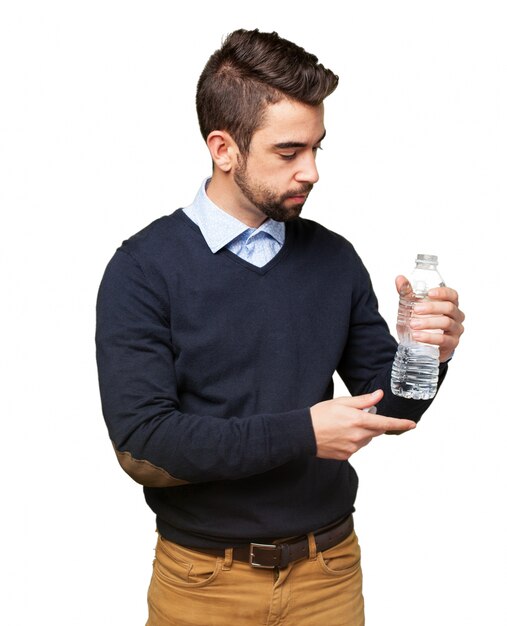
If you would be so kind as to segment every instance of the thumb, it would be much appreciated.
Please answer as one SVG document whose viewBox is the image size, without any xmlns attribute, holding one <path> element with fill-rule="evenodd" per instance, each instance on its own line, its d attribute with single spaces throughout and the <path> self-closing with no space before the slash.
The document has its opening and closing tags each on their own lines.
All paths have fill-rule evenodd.
<svg viewBox="0 0 507 626">
<path fill-rule="evenodd" d="M 396 287 L 398 292 L 401 297 L 406 297 L 410 295 L 413 291 L 412 287 L 408 279 L 402 275 L 398 275 L 395 280 Z"/>
<path fill-rule="evenodd" d="M 380 388 L 372 393 L 357 396 L 343 397 L 336 398 L 336 402 L 340 404 L 354 408 L 361 409 L 366 409 L 371 407 L 378 403 L 382 398 L 384 394 L 382 390 Z"/>
</svg>

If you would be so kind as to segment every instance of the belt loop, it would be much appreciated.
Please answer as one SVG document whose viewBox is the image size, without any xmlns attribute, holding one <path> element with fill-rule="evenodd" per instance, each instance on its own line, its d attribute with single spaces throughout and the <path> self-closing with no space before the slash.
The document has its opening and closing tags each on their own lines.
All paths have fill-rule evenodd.
<svg viewBox="0 0 507 626">
<path fill-rule="evenodd" d="M 314 533 L 310 533 L 306 536 L 308 537 L 309 555 L 309 557 L 308 555 L 309 560 L 315 560 L 317 555 L 317 549 L 315 540 Z"/>
<path fill-rule="evenodd" d="M 222 569 L 226 571 L 231 569 L 233 558 L 233 548 L 228 548 L 226 549 L 225 550 L 224 560 L 223 562 Z"/>
</svg>

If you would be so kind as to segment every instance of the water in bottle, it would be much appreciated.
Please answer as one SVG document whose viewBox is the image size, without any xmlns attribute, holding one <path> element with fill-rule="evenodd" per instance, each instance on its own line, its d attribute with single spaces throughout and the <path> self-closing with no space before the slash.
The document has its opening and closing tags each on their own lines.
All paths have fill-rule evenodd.
<svg viewBox="0 0 507 626">
<path fill-rule="evenodd" d="M 410 277 L 411 288 L 407 293 L 400 296 L 397 324 L 399 344 L 392 368 L 391 381 L 391 389 L 394 394 L 405 398 L 418 399 L 432 399 L 436 394 L 439 372 L 439 350 L 438 346 L 415 341 L 412 337 L 412 333 L 409 323 L 414 313 L 413 309 L 415 304 L 426 299 L 429 290 L 436 287 L 444 286 L 444 282 L 438 271 L 438 257 L 433 255 L 418 254 L 416 261 L 416 266 Z"/>
</svg>

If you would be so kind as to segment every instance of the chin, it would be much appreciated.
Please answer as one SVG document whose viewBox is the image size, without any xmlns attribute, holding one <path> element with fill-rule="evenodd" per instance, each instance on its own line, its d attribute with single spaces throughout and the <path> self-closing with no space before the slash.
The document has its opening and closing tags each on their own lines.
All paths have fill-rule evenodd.
<svg viewBox="0 0 507 626">
<path fill-rule="evenodd" d="M 263 213 L 268 217 L 278 222 L 286 222 L 291 221 L 297 219 L 300 215 L 302 211 L 304 204 L 291 206 L 290 208 L 278 205 L 273 207 L 274 206 L 266 207 L 262 208 Z"/>
</svg>

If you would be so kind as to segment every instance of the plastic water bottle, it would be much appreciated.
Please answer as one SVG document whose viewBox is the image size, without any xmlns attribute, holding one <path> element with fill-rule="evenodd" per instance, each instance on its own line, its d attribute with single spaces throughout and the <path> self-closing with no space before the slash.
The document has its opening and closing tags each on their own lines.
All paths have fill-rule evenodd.
<svg viewBox="0 0 507 626">
<path fill-rule="evenodd" d="M 409 324 L 413 313 L 414 305 L 426 299 L 428 291 L 433 288 L 446 285 L 438 271 L 438 256 L 419 254 L 416 260 L 416 266 L 409 278 L 411 285 L 411 290 L 400 296 L 397 324 L 397 331 L 400 343 L 393 364 L 391 376 L 391 389 L 394 394 L 405 398 L 418 399 L 432 399 L 436 394 L 439 371 L 439 350 L 438 346 L 415 341 L 412 337 L 412 331 Z"/>
</svg>

